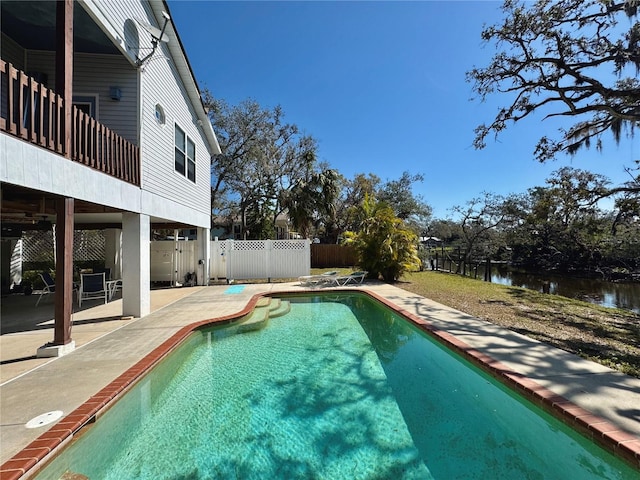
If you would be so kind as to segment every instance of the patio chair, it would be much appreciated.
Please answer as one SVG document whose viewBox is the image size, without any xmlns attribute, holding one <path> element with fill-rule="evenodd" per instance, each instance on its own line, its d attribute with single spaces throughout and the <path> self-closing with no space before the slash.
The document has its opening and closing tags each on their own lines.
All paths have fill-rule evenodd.
<svg viewBox="0 0 640 480">
<path fill-rule="evenodd" d="M 322 285 L 326 283 L 333 283 L 338 275 L 338 271 L 328 271 L 318 275 L 311 275 L 297 277 L 301 286 L 318 286 Z"/>
<path fill-rule="evenodd" d="M 123 282 L 121 278 L 117 280 L 112 280 L 107 282 L 107 284 L 109 291 L 109 301 L 111 301 L 114 296 L 117 292 L 118 290 L 122 290 L 123 286 Z"/>
<path fill-rule="evenodd" d="M 349 274 L 336 277 L 335 280 L 336 285 L 340 286 L 344 286 L 350 283 L 361 284 L 366 276 L 368 272 L 366 271 L 356 271 Z"/>
<path fill-rule="evenodd" d="M 86 272 L 89 273 L 105 273 L 105 277 L 106 281 L 110 281 L 111 279 L 111 269 L 110 267 L 106 267 L 104 268 L 95 268 L 94 267 L 93 272 Z"/>
<path fill-rule="evenodd" d="M 40 292 L 40 294 L 36 302 L 35 306 L 38 306 L 43 296 L 47 294 L 55 292 L 55 282 L 51 276 L 49 272 L 43 272 L 39 274 L 45 286 Z"/>
<path fill-rule="evenodd" d="M 81 274 L 80 287 L 78 294 L 78 299 L 79 307 L 81 308 L 83 300 L 98 299 L 104 299 L 104 303 L 107 303 L 109 295 L 109 290 L 107 286 L 105 274 L 104 272 L 100 273 L 86 274 Z"/>
</svg>

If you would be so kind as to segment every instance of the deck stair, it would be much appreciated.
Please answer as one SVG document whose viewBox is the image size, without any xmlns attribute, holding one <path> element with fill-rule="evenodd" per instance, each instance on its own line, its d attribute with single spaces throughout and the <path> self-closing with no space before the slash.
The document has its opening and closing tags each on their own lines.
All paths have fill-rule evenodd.
<svg viewBox="0 0 640 480">
<path fill-rule="evenodd" d="M 274 318 L 286 314 L 290 309 L 290 302 L 277 299 L 272 299 L 268 297 L 264 297 L 259 299 L 253 311 L 242 318 L 239 323 L 237 333 L 242 333 L 250 331 L 258 330 L 265 327 L 268 323 L 269 318 Z"/>
</svg>

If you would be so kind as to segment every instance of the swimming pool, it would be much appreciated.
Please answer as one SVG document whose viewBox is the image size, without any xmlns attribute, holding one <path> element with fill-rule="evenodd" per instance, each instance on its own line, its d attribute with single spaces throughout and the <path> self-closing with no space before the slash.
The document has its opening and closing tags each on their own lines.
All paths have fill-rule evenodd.
<svg viewBox="0 0 640 480">
<path fill-rule="evenodd" d="M 241 333 L 236 325 L 198 331 L 146 376 L 84 433 L 37 478 L 58 479 L 65 470 L 83 474 L 92 480 L 103 478 L 177 479 L 230 478 L 640 478 L 638 472 L 522 398 L 461 357 L 440 345 L 405 319 L 361 293 L 287 298 L 292 302 L 290 314 L 270 320 L 267 328 Z"/>
</svg>

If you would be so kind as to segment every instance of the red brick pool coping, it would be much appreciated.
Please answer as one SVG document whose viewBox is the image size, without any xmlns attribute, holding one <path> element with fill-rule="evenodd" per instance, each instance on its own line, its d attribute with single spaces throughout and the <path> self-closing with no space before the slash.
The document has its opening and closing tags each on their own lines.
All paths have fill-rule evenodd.
<svg viewBox="0 0 640 480">
<path fill-rule="evenodd" d="M 251 312 L 261 297 L 282 296 L 303 296 L 318 292 L 297 290 L 258 294 L 253 296 L 242 310 L 231 315 L 200 321 L 183 327 L 133 366 L 53 426 L 0 467 L 0 480 L 26 480 L 36 474 L 44 465 L 57 456 L 68 442 L 86 425 L 93 422 L 148 371 L 177 347 L 193 331 L 206 326 L 229 323 Z M 426 333 L 437 338 L 447 346 L 494 376 L 605 449 L 640 471 L 640 438 L 622 430 L 611 423 L 574 404 L 564 397 L 553 392 L 467 344 L 444 330 L 437 328 L 423 318 L 399 307 L 385 298 L 365 289 L 359 289 L 358 292 L 368 295 L 409 320 Z M 332 293 L 339 291 L 353 293 L 354 289 L 344 290 L 332 289 Z"/>
</svg>

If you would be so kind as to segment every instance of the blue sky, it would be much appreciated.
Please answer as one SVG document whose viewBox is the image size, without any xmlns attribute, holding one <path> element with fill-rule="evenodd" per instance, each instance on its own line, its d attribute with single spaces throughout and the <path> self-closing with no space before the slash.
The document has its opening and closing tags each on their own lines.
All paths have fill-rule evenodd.
<svg viewBox="0 0 640 480">
<path fill-rule="evenodd" d="M 484 24 L 495 24 L 501 19 L 500 1 L 349 2 L 244 2 L 169 0 L 169 8 L 199 84 L 234 106 L 249 97 L 265 107 L 282 106 L 286 121 L 296 124 L 319 141 L 318 157 L 350 179 L 357 173 L 374 173 L 383 180 L 398 179 L 404 170 L 425 175 L 425 181 L 416 185 L 413 191 L 433 207 L 435 218 L 451 217 L 450 207 L 463 204 L 485 191 L 503 195 L 524 192 L 531 187 L 543 184 L 553 171 L 567 165 L 600 173 L 619 183 L 627 178 L 624 169 L 640 156 L 639 141 L 623 140 L 619 147 L 612 143 L 602 154 L 592 150 L 542 165 L 532 158 L 537 139 L 544 135 L 554 136 L 560 123 L 531 118 L 507 129 L 496 141 L 489 137 L 485 150 L 477 151 L 472 147 L 475 126 L 492 121 L 498 108 L 507 102 L 497 95 L 485 103 L 469 100 L 474 96 L 464 74 L 475 66 L 486 66 L 494 52 L 493 46 L 484 46 L 479 35 Z"/>
</svg>

